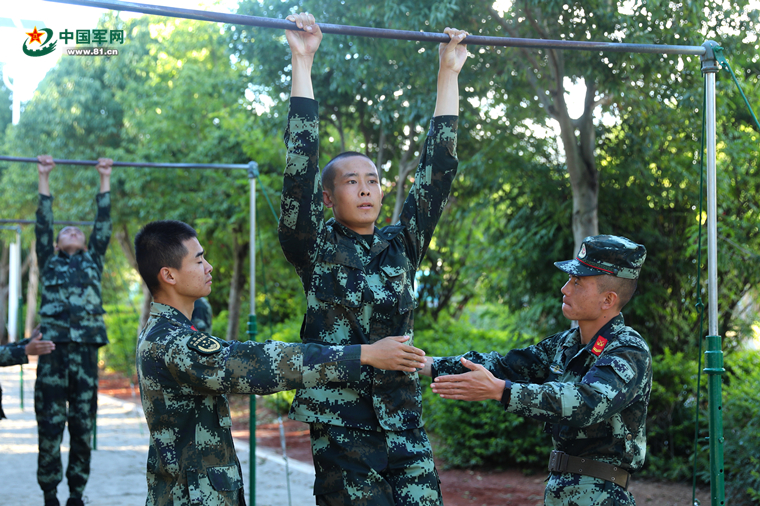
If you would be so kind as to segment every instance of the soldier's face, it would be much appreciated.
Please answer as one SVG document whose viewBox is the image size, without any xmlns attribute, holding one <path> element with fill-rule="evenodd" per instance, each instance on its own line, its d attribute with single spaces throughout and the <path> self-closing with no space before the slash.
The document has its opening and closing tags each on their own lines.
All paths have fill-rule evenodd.
<svg viewBox="0 0 760 506">
<path fill-rule="evenodd" d="M 569 319 L 581 322 L 596 320 L 602 316 L 604 305 L 605 293 L 600 293 L 597 284 L 598 280 L 598 276 L 592 276 L 580 277 L 571 275 L 566 283 L 561 290 L 563 297 L 562 311 L 564 316 Z"/>
<path fill-rule="evenodd" d="M 182 265 L 179 270 L 174 270 L 173 274 L 176 280 L 175 291 L 181 295 L 196 299 L 208 295 L 211 290 L 212 278 L 211 274 L 213 267 L 207 261 L 204 255 L 205 253 L 197 238 L 193 238 L 184 241 L 183 244 L 188 252 L 183 258 Z"/>
<path fill-rule="evenodd" d="M 56 245 L 59 249 L 71 254 L 75 253 L 77 251 L 85 248 L 85 237 L 83 232 L 78 227 L 68 226 L 62 229 L 59 234 Z"/>
<path fill-rule="evenodd" d="M 332 191 L 328 190 L 323 191 L 323 199 L 326 207 L 332 208 L 336 220 L 352 230 L 362 234 L 371 234 L 374 230 L 374 225 L 379 215 L 383 196 L 377 170 L 373 162 L 363 157 L 355 156 L 338 161 L 335 169 L 334 187 Z"/>
</svg>

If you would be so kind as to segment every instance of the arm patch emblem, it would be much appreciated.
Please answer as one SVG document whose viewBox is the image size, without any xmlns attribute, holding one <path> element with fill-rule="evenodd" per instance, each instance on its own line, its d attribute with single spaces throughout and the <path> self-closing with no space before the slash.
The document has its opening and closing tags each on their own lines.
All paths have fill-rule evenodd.
<svg viewBox="0 0 760 506">
<path fill-rule="evenodd" d="M 204 334 L 192 336 L 187 344 L 188 348 L 204 355 L 210 355 L 219 352 L 222 348 L 220 342 L 216 339 L 210 336 Z"/>
</svg>

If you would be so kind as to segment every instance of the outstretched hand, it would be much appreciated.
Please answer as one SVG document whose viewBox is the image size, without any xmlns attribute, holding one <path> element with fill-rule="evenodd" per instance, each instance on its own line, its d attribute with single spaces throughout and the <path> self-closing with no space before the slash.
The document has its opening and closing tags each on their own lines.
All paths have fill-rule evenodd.
<svg viewBox="0 0 760 506">
<path fill-rule="evenodd" d="M 286 37 L 294 57 L 301 56 L 313 57 L 319 47 L 322 37 L 322 32 L 317 24 L 313 15 L 308 13 L 300 13 L 298 14 L 292 14 L 286 17 L 287 20 L 296 23 L 296 27 L 305 31 L 295 30 L 286 30 Z"/>
<path fill-rule="evenodd" d="M 55 348 L 55 344 L 51 341 L 42 341 L 42 335 L 37 328 L 33 334 L 31 339 L 25 347 L 25 352 L 27 356 L 36 355 L 43 355 L 51 353 Z"/>
<path fill-rule="evenodd" d="M 419 369 L 425 367 L 425 351 L 404 343 L 411 338 L 408 336 L 391 336 L 378 341 L 370 345 L 362 345 L 361 363 L 373 366 L 380 369 L 401 371 L 408 372 L 415 372 Z"/>
<path fill-rule="evenodd" d="M 505 381 L 497 378 L 483 366 L 462 358 L 460 363 L 471 372 L 455 375 L 437 376 L 431 386 L 433 392 L 439 394 L 442 398 L 468 401 L 501 400 L 505 386 Z"/>
<path fill-rule="evenodd" d="M 469 33 L 465 31 L 447 27 L 444 31 L 445 34 L 449 35 L 451 39 L 448 43 L 439 45 L 439 54 L 440 70 L 445 71 L 447 70 L 459 74 L 468 56 L 467 46 L 461 43 Z"/>
</svg>

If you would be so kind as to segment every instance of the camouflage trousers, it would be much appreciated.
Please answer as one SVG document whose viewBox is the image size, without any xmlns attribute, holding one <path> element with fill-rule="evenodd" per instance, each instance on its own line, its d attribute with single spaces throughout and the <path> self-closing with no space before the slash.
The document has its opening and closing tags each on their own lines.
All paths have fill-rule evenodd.
<svg viewBox="0 0 760 506">
<path fill-rule="evenodd" d="M 570 473 L 551 473 L 548 480 L 544 498 L 544 506 L 635 506 L 635 501 L 632 494 L 617 484 L 593 477 Z"/>
<path fill-rule="evenodd" d="M 431 446 L 423 428 L 403 431 L 369 431 L 320 423 L 312 423 L 310 433 L 316 476 L 314 492 L 318 506 L 391 506 L 398 505 L 421 506 L 439 506 L 443 504 L 437 472 L 434 465 Z"/>
<path fill-rule="evenodd" d="M 70 449 L 66 475 L 71 497 L 81 498 L 90 473 L 91 438 L 97 407 L 98 370 L 97 366 L 98 344 L 57 343 L 53 353 L 39 356 L 35 389 L 35 410 L 38 427 L 39 450 L 37 480 L 46 498 L 55 496 L 57 486 L 62 480 L 62 467 L 60 447 L 64 429 L 67 422 L 70 436 Z"/>
</svg>

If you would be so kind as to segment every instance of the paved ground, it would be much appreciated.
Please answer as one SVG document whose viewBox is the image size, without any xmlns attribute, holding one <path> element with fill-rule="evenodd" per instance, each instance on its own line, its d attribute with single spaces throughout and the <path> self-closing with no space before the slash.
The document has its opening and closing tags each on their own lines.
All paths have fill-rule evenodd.
<svg viewBox="0 0 760 506">
<path fill-rule="evenodd" d="M 97 425 L 97 450 L 93 452 L 90 478 L 85 493 L 85 503 L 91 506 L 139 506 L 145 504 L 146 492 L 145 468 L 148 450 L 148 430 L 139 405 L 100 394 Z M 20 405 L 20 366 L 0 368 L 0 383 L 3 388 L 3 408 L 8 418 L 0 422 L 0 506 L 43 505 L 43 497 L 36 480 L 37 456 L 37 432 L 33 404 L 33 394 L 36 364 L 32 363 L 23 367 L 23 392 L 24 410 Z M 256 452 L 256 506 L 277 506 L 288 505 L 288 487 L 283 459 L 270 451 L 259 447 Z M 291 505 L 314 504 L 313 492 L 314 468 L 308 464 L 291 460 L 289 464 Z M 248 443 L 236 440 L 236 447 L 244 472 L 246 498 L 250 493 L 248 476 L 249 462 Z M 58 489 L 58 495 L 63 505 L 68 497 L 68 489 L 64 478 Z M 65 432 L 62 448 L 64 471 L 68 456 L 68 434 Z"/>
</svg>

